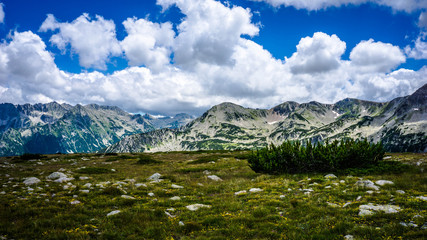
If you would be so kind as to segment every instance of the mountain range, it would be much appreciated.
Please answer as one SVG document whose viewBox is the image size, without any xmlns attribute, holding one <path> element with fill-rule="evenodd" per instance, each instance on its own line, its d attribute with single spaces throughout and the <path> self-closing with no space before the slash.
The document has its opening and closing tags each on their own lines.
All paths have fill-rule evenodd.
<svg viewBox="0 0 427 240">
<path fill-rule="evenodd" d="M 427 152 L 427 83 L 411 95 L 394 99 L 388 102 L 374 102 L 348 98 L 333 104 L 324 104 L 317 102 L 312 102 L 300 104 L 295 102 L 286 102 L 270 109 L 250 109 L 231 103 L 224 103 L 214 106 L 200 117 L 177 129 L 169 129 L 165 128 L 144 133 L 127 136 L 104 150 L 104 152 L 146 152 L 169 151 L 187 151 L 211 149 L 251 149 L 263 147 L 269 144 L 279 144 L 286 140 L 311 140 L 315 142 L 346 138 L 360 139 L 365 138 L 374 142 L 382 141 L 387 151 L 396 152 L 416 152 Z"/>
<path fill-rule="evenodd" d="M 175 128 L 184 125 L 195 118 L 186 114 L 179 114 L 174 117 L 166 117 L 158 118 L 148 115 L 132 114 L 128 113 L 117 107 L 101 106 L 95 104 L 74 106 L 53 102 L 46 104 L 32 104 L 16 105 L 8 103 L 0 104 L 0 156 L 4 156 L 19 155 L 25 153 L 41 153 L 45 154 L 56 153 L 94 152 L 105 148 L 118 141 L 122 138 L 129 135 L 151 131 L 163 127 Z"/>
</svg>

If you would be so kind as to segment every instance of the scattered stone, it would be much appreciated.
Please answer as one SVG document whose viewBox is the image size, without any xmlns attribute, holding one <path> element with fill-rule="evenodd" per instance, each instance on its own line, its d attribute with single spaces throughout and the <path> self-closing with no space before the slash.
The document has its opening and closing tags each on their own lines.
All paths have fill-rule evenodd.
<svg viewBox="0 0 427 240">
<path fill-rule="evenodd" d="M 382 186 L 387 185 L 391 185 L 395 184 L 391 181 L 385 180 L 379 180 L 375 182 L 376 184 Z"/>
<path fill-rule="evenodd" d="M 354 236 L 352 235 L 345 235 L 344 238 L 346 240 L 354 240 Z"/>
<path fill-rule="evenodd" d="M 147 187 L 147 185 L 143 183 L 137 183 L 136 182 L 135 187 L 139 188 L 140 187 Z"/>
<path fill-rule="evenodd" d="M 115 211 L 111 211 L 111 212 L 107 214 L 107 218 L 109 216 L 115 215 L 121 212 L 120 210 L 113 210 Z"/>
<path fill-rule="evenodd" d="M 90 177 L 83 176 L 78 178 L 81 180 L 88 180 L 89 178 Z"/>
<path fill-rule="evenodd" d="M 280 195 L 279 198 L 285 198 L 287 196 L 283 195 Z"/>
<path fill-rule="evenodd" d="M 198 186 L 205 186 L 201 183 L 197 183 Z"/>
<path fill-rule="evenodd" d="M 5 191 L 1 191 L 3 192 L 0 192 L 0 194 L 4 195 L 5 194 L 7 193 Z"/>
<path fill-rule="evenodd" d="M 219 177 L 215 175 L 210 175 L 206 177 L 208 178 L 215 181 L 221 181 L 223 180 Z"/>
<path fill-rule="evenodd" d="M 88 188 L 89 188 L 93 185 L 91 183 L 87 183 L 83 185 L 83 187 Z"/>
<path fill-rule="evenodd" d="M 195 211 L 201 208 L 208 208 L 212 207 L 210 205 L 200 204 L 194 204 L 186 206 L 187 209 L 191 211 Z"/>
<path fill-rule="evenodd" d="M 391 159 L 391 156 L 386 156 L 382 159 Z"/>
<path fill-rule="evenodd" d="M 172 218 L 176 217 L 176 216 L 169 213 L 170 212 L 165 211 L 165 213 L 168 217 Z"/>
<path fill-rule="evenodd" d="M 175 208 L 169 208 L 165 210 L 173 212 L 175 211 Z"/>
<path fill-rule="evenodd" d="M 347 202 L 342 206 L 343 208 L 348 206 L 349 205 L 353 203 L 351 202 Z"/>
<path fill-rule="evenodd" d="M 179 185 L 173 184 L 170 186 L 175 189 L 183 189 L 184 187 Z"/>
<path fill-rule="evenodd" d="M 366 191 L 366 193 L 371 194 L 375 193 L 371 190 L 367 190 L 369 191 Z"/>
<path fill-rule="evenodd" d="M 91 191 L 87 190 L 80 190 L 80 192 L 85 193 L 89 193 Z"/>
<path fill-rule="evenodd" d="M 414 215 L 413 218 L 424 218 L 422 216 L 417 214 L 418 215 Z"/>
<path fill-rule="evenodd" d="M 156 173 L 152 175 L 148 178 L 146 179 L 149 180 L 152 182 L 160 182 L 163 180 L 159 178 L 161 178 L 161 174 L 160 173 Z"/>
<path fill-rule="evenodd" d="M 252 193 L 261 192 L 264 190 L 260 188 L 252 188 L 248 191 Z"/>
<path fill-rule="evenodd" d="M 211 173 L 211 172 L 207 170 L 205 170 L 202 172 L 206 175 L 212 174 Z"/>
<path fill-rule="evenodd" d="M 116 170 L 115 169 L 111 169 L 112 172 L 116 172 Z"/>
<path fill-rule="evenodd" d="M 423 196 L 419 196 L 415 198 L 425 201 L 427 201 L 427 197 Z"/>
<path fill-rule="evenodd" d="M 71 201 L 70 204 L 74 205 L 82 203 L 78 200 L 73 200 L 75 201 Z"/>
<path fill-rule="evenodd" d="M 359 187 L 366 188 L 374 190 L 379 190 L 379 187 L 375 185 L 372 181 L 368 180 L 360 180 L 356 182 L 355 185 Z"/>
<path fill-rule="evenodd" d="M 179 221 L 179 226 L 184 226 L 185 224 L 181 221 Z"/>
<path fill-rule="evenodd" d="M 324 187 L 326 188 L 324 189 L 328 189 L 332 187 L 329 185 Z"/>
<path fill-rule="evenodd" d="M 242 190 L 242 191 L 235 192 L 234 195 L 238 196 L 239 195 L 243 195 L 247 193 L 247 191 L 246 190 Z"/>
<path fill-rule="evenodd" d="M 154 197 L 155 195 L 155 194 L 151 192 L 147 194 L 149 195 L 147 196 Z"/>
<path fill-rule="evenodd" d="M 333 179 L 337 178 L 337 176 L 333 174 L 328 174 L 324 176 L 324 178 L 329 179 Z"/>
<path fill-rule="evenodd" d="M 334 203 L 327 202 L 328 206 L 335 207 L 339 207 L 339 205 Z"/>
<path fill-rule="evenodd" d="M 41 180 L 35 177 L 28 177 L 30 178 L 26 178 L 23 183 L 26 185 L 31 185 L 36 184 L 42 181 L 39 181 Z"/>
<path fill-rule="evenodd" d="M 121 195 L 121 198 L 128 199 L 133 199 L 131 200 L 136 199 L 134 197 L 127 195 Z"/>
<path fill-rule="evenodd" d="M 405 191 L 401 190 L 396 190 L 396 193 L 403 194 L 405 194 Z"/>
<path fill-rule="evenodd" d="M 359 208 L 359 216 L 362 216 L 371 215 L 375 213 L 371 211 L 381 211 L 388 214 L 392 213 L 396 213 L 400 211 L 402 209 L 398 206 L 394 205 L 374 205 L 371 203 L 366 204 L 368 205 L 360 205 Z"/>
<path fill-rule="evenodd" d="M 340 180 L 341 185 L 342 184 L 345 184 L 345 181 L 344 180 Z"/>
<path fill-rule="evenodd" d="M 170 200 L 175 201 L 181 200 L 182 199 L 178 196 L 173 196 L 175 197 L 171 197 Z"/>
<path fill-rule="evenodd" d="M 47 178 L 51 180 L 54 180 L 62 178 L 67 178 L 67 177 L 64 173 L 60 172 L 54 172 L 50 174 Z"/>
</svg>

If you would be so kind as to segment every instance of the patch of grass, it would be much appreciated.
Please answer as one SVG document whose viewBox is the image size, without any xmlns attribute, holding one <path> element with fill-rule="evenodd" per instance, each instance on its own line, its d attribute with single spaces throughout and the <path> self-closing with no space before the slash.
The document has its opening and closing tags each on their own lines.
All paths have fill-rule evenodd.
<svg viewBox="0 0 427 240">
<path fill-rule="evenodd" d="M 112 173 L 111 169 L 104 168 L 98 167 L 84 167 L 86 168 L 81 168 L 75 171 L 78 173 L 83 174 L 99 174 Z"/>
<path fill-rule="evenodd" d="M 152 156 L 148 155 L 142 155 L 138 157 L 137 165 L 138 164 L 144 164 L 142 165 L 151 164 L 160 164 L 161 162 L 157 160 L 155 160 Z"/>
</svg>

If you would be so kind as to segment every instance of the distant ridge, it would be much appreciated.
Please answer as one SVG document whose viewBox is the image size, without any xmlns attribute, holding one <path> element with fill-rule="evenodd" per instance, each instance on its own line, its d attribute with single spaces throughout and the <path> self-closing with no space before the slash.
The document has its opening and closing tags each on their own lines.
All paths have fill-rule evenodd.
<svg viewBox="0 0 427 240">
<path fill-rule="evenodd" d="M 214 106 L 200 117 L 178 129 L 165 129 L 128 136 L 107 148 L 104 152 L 141 152 L 202 150 L 209 149 L 251 149 L 265 146 L 270 143 L 279 144 L 286 140 L 311 140 L 315 142 L 320 141 L 348 138 L 358 139 L 365 138 L 375 142 L 382 141 L 387 151 L 398 152 L 427 152 L 427 83 L 411 95 L 394 99 L 389 102 L 381 103 L 348 98 L 333 104 L 324 104 L 316 102 L 302 103 L 286 102 L 270 109 L 250 109 L 231 103 L 224 103 Z"/>
</svg>

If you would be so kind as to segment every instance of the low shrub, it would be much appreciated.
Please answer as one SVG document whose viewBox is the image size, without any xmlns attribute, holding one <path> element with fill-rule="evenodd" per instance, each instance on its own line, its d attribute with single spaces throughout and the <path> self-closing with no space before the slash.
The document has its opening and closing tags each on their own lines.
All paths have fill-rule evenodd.
<svg viewBox="0 0 427 240">
<path fill-rule="evenodd" d="M 158 164 L 162 162 L 159 161 L 154 159 L 152 156 L 148 155 L 142 155 L 138 157 L 137 165 L 138 164 L 145 164 L 143 165 L 150 164 Z"/>
<path fill-rule="evenodd" d="M 98 174 L 107 173 L 111 173 L 113 172 L 109 169 L 97 167 L 87 167 L 85 168 L 81 168 L 76 171 L 77 173 L 86 174 Z"/>
<path fill-rule="evenodd" d="M 249 165 L 255 172 L 276 173 L 293 173 L 316 172 L 328 172 L 341 170 L 351 168 L 363 168 L 377 164 L 383 157 L 385 152 L 381 143 L 369 143 L 366 139 L 362 140 L 344 139 L 340 141 L 335 140 L 331 143 L 314 143 L 307 141 L 303 144 L 298 141 L 287 141 L 277 147 L 274 145 L 255 151 L 248 159 Z"/>
</svg>

